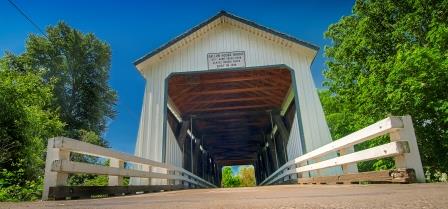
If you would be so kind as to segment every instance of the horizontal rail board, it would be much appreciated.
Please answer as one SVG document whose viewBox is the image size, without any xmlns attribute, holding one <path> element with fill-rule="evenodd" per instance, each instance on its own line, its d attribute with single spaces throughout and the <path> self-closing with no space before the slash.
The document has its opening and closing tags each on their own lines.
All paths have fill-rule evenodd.
<svg viewBox="0 0 448 209">
<path fill-rule="evenodd" d="M 111 167 L 104 166 L 85 163 L 75 162 L 67 160 L 55 160 L 52 165 L 52 171 L 56 172 L 71 173 L 80 173 L 102 175 L 118 176 L 131 177 L 150 178 L 167 179 L 176 180 L 180 180 L 195 184 L 199 184 L 202 187 L 207 187 L 202 184 L 182 176 L 151 172 L 147 171 L 132 170 L 128 169 Z"/>
<path fill-rule="evenodd" d="M 341 149 L 350 147 L 357 144 L 364 142 L 382 135 L 396 131 L 396 130 L 404 127 L 401 117 L 394 117 L 389 117 L 375 123 L 353 133 L 339 139 L 323 146 L 286 163 L 278 169 L 261 183 L 261 186 L 269 182 L 272 182 L 271 179 L 278 175 L 287 168 L 292 166 L 330 153 Z"/>
<path fill-rule="evenodd" d="M 216 185 L 210 183 L 188 171 L 182 168 L 176 167 L 176 166 L 151 160 L 119 152 L 110 149 L 80 141 L 64 137 L 56 137 L 49 140 L 53 140 L 54 147 L 62 150 L 66 150 L 72 152 L 100 157 L 105 158 L 112 158 L 119 159 L 126 162 L 130 162 L 134 163 L 167 169 L 173 171 L 177 171 L 181 172 L 202 183 L 210 187 L 216 187 Z"/>
<path fill-rule="evenodd" d="M 77 140 L 72 139 L 64 137 L 55 137 L 54 140 L 54 148 L 58 148 L 60 149 L 78 153 L 83 154 L 106 158 L 112 158 L 119 159 L 123 161 L 136 163 L 141 164 L 146 164 L 162 168 L 171 169 L 176 169 L 176 167 L 170 165 L 147 159 L 123 153 L 106 148 Z"/>
<path fill-rule="evenodd" d="M 374 171 L 340 175 L 334 176 L 327 176 L 315 177 L 303 178 L 297 179 L 297 183 L 302 184 L 348 184 L 364 182 L 375 183 L 412 183 L 416 182 L 415 173 L 413 169 L 393 169 L 395 170 Z"/>
<path fill-rule="evenodd" d="M 168 191 L 184 189 L 186 188 L 182 185 L 150 185 L 146 186 L 65 186 L 49 187 L 49 197 L 56 199 L 65 199 L 66 197 L 87 198 L 91 198 L 92 196 L 109 195 L 135 194 L 138 192 L 142 192 L 146 193 L 151 192 Z"/>
<path fill-rule="evenodd" d="M 268 184 L 272 183 L 276 181 L 289 175 L 299 173 L 332 167 L 352 163 L 365 161 L 375 159 L 388 157 L 408 153 L 409 149 L 408 142 L 404 141 L 396 141 L 390 143 L 367 149 L 342 156 L 320 162 L 300 167 L 290 170 L 286 171 L 275 178 L 269 181 L 268 180 Z"/>
</svg>

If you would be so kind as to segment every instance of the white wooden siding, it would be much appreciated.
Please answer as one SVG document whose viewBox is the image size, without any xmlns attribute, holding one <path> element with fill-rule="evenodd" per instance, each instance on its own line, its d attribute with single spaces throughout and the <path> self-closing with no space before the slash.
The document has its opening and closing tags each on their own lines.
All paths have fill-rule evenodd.
<svg viewBox="0 0 448 209">
<path fill-rule="evenodd" d="M 183 154 L 178 144 L 175 136 L 173 132 L 169 127 L 169 123 L 167 121 L 167 133 L 166 162 L 173 165 L 180 167 L 182 167 Z"/>
</svg>

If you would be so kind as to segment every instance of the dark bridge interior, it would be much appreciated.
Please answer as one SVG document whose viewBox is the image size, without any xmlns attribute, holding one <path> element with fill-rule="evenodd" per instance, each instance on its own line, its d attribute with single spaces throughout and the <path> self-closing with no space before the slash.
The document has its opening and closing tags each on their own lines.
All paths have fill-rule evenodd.
<svg viewBox="0 0 448 209">
<path fill-rule="evenodd" d="M 169 97 L 168 120 L 171 128 L 177 137 L 178 143 L 183 153 L 183 167 L 188 170 L 205 179 L 214 182 L 219 185 L 221 167 L 227 165 L 254 165 L 258 182 L 265 178 L 287 161 L 286 152 L 286 146 L 295 112 L 295 106 L 293 101 L 282 109 L 291 89 L 291 70 L 280 67 L 268 67 L 270 68 L 200 72 L 174 74 L 167 80 Z"/>
</svg>

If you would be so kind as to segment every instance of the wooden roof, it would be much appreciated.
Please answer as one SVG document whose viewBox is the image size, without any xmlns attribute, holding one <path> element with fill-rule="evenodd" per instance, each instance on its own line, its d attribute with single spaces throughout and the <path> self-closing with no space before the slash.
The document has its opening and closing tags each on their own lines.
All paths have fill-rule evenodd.
<svg viewBox="0 0 448 209">
<path fill-rule="evenodd" d="M 291 85 L 291 75 L 289 69 L 275 68 L 268 69 L 194 73 L 173 75 L 169 80 L 168 94 L 171 100 L 184 119 L 193 118 L 193 127 L 195 136 L 202 138 L 204 147 L 208 150 L 217 161 L 234 161 L 255 160 L 258 147 L 264 143 L 264 135 L 271 127 L 271 123 L 269 111 L 275 109 L 279 109 Z"/>
<path fill-rule="evenodd" d="M 225 11 L 220 11 L 219 13 L 203 22 L 180 35 L 158 48 L 146 54 L 134 62 L 134 65 L 141 71 L 139 65 L 156 57 L 159 57 L 158 61 L 171 52 L 179 49 L 189 44 L 198 37 L 203 35 L 209 31 L 213 28 L 220 24 L 228 21 L 251 28 L 255 33 L 268 34 L 290 43 L 294 45 L 302 47 L 312 52 L 313 59 L 320 47 L 305 41 L 299 39 L 284 33 L 279 32 L 270 28 L 260 25 L 254 22 L 237 16 L 229 13 Z"/>
</svg>

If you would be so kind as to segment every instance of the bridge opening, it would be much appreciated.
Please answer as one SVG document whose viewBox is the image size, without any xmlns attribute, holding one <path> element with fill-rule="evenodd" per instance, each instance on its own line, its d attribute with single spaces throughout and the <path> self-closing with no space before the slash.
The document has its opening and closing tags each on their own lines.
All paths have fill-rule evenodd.
<svg viewBox="0 0 448 209">
<path fill-rule="evenodd" d="M 168 138 L 174 136 L 181 151 L 182 164 L 183 168 L 217 185 L 221 185 L 222 173 L 220 172 L 224 166 L 235 165 L 253 165 L 255 172 L 256 182 L 260 182 L 271 174 L 288 161 L 287 146 L 290 132 L 296 113 L 296 105 L 294 100 L 295 88 L 292 84 L 293 72 L 285 66 L 267 66 L 265 67 L 219 70 L 179 73 L 171 74 L 165 81 L 167 93 L 166 106 L 167 125 L 164 140 L 165 151 L 164 156 L 166 160 L 173 157 L 176 153 L 169 151 Z"/>
<path fill-rule="evenodd" d="M 222 171 L 221 187 L 226 187 L 224 188 L 233 187 L 249 187 L 256 186 L 256 182 L 254 166 L 252 165 L 237 165 L 235 166 L 226 166 L 222 167 Z"/>
</svg>

